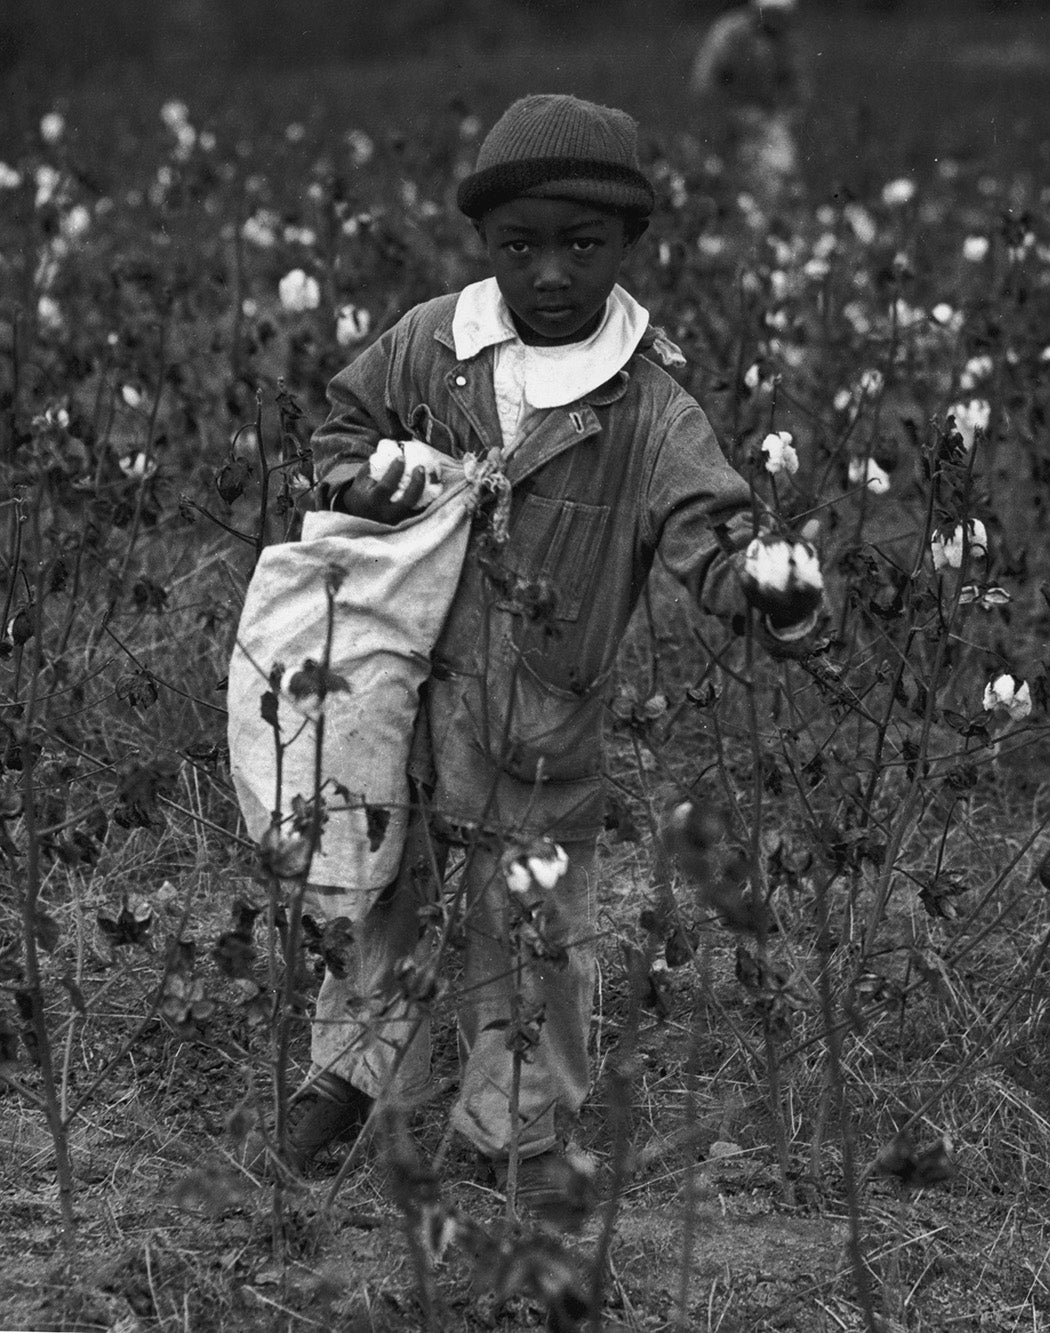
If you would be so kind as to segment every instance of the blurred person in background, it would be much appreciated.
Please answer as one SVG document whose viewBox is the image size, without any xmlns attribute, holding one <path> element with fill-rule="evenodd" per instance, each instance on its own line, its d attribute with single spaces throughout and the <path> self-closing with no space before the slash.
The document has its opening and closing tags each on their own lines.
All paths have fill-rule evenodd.
<svg viewBox="0 0 1050 1333">
<path fill-rule="evenodd" d="M 716 133 L 742 186 L 764 209 L 771 209 L 798 181 L 797 128 L 809 92 L 805 54 L 798 30 L 796 0 L 749 0 L 744 6 L 732 9 L 714 21 L 700 45 L 691 71 L 690 88 L 715 121 Z"/>
</svg>

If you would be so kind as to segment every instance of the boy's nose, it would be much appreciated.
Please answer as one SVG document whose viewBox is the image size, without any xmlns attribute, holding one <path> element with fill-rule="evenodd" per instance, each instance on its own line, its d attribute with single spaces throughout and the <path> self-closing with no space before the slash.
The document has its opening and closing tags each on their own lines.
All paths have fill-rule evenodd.
<svg viewBox="0 0 1050 1333">
<path fill-rule="evenodd" d="M 554 255 L 541 256 L 537 263 L 533 280 L 536 290 L 553 290 L 565 287 L 569 284 L 568 276 L 559 257 Z"/>
</svg>

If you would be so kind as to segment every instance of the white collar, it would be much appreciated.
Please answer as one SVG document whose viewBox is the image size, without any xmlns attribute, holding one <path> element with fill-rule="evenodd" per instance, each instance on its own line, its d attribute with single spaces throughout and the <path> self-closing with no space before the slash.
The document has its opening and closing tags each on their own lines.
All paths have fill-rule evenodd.
<svg viewBox="0 0 1050 1333">
<path fill-rule="evenodd" d="M 456 356 L 461 360 L 469 360 L 487 348 L 515 342 L 524 349 L 526 402 L 534 408 L 560 407 L 584 397 L 612 378 L 630 360 L 649 324 L 649 313 L 619 285 L 615 286 L 607 302 L 604 316 L 597 330 L 583 342 L 541 347 L 522 344 L 494 277 L 467 286 L 459 295 L 453 319 L 452 329 Z"/>
</svg>

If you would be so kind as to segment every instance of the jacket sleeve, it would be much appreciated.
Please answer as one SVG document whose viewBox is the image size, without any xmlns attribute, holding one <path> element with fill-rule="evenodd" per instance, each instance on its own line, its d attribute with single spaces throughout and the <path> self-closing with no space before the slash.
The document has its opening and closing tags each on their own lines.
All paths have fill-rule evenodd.
<svg viewBox="0 0 1050 1333">
<path fill-rule="evenodd" d="M 757 529 L 749 484 L 730 466 L 702 409 L 694 401 L 678 399 L 669 406 L 666 424 L 654 431 L 652 464 L 649 472 L 646 499 L 647 538 L 666 567 L 686 586 L 703 611 L 726 616 L 744 609 L 745 603 L 734 567 Z"/>
<path fill-rule="evenodd" d="M 312 446 L 318 484 L 317 503 L 327 509 L 332 492 L 355 475 L 362 463 L 373 451 L 380 437 L 401 438 L 406 433 L 391 403 L 389 390 L 390 370 L 402 332 L 403 321 L 386 332 L 330 381 L 327 391 L 329 411 L 325 421 L 313 434 Z"/>
</svg>

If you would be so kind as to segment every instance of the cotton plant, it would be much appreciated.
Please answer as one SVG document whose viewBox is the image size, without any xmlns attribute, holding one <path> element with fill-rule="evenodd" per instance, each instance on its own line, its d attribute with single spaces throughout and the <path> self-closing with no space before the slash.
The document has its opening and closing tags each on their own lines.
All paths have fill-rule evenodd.
<svg viewBox="0 0 1050 1333">
<path fill-rule="evenodd" d="M 568 957 L 563 918 L 557 908 L 558 886 L 569 871 L 569 857 L 563 847 L 548 838 L 539 837 L 527 842 L 512 842 L 504 852 L 501 863 L 507 894 L 509 927 L 514 960 L 513 993 L 508 1039 L 511 1049 L 528 1061 L 529 1051 L 538 1039 L 543 1020 L 542 1006 L 538 1006 L 533 988 L 536 964 L 544 961 L 556 967 L 564 966 Z"/>
</svg>

